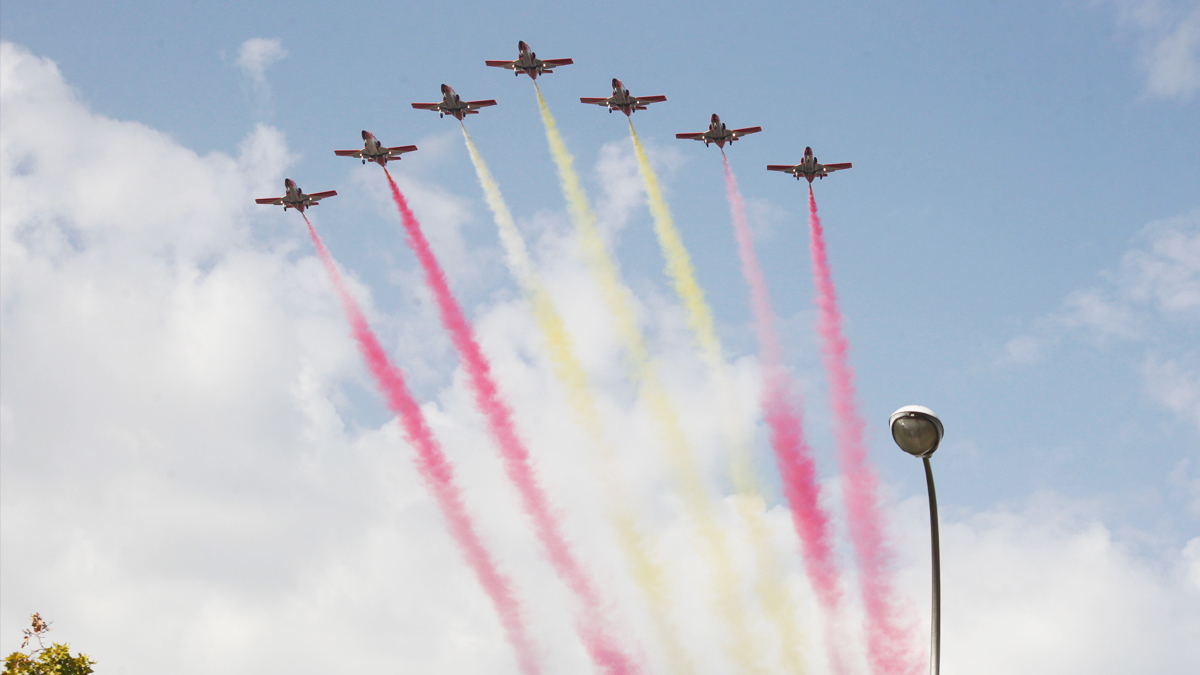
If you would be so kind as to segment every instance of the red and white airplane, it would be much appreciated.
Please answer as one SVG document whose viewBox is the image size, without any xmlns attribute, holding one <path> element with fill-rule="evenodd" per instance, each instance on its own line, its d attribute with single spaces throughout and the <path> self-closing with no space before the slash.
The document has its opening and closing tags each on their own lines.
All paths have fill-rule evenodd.
<svg viewBox="0 0 1200 675">
<path fill-rule="evenodd" d="M 825 178 L 830 172 L 852 168 L 852 163 L 820 164 L 814 155 L 811 147 L 806 147 L 804 157 L 801 163 L 796 165 L 768 165 L 767 170 L 792 173 L 798 180 L 803 177 L 811 184 L 814 178 Z"/>
<path fill-rule="evenodd" d="M 385 167 L 389 160 L 399 160 L 404 153 L 417 151 L 417 146 L 413 145 L 393 147 L 385 147 L 371 132 L 364 130 L 361 132 L 365 148 L 357 150 L 335 150 L 335 155 L 339 156 L 360 158 L 365 166 L 366 161 L 371 161 Z"/>
<path fill-rule="evenodd" d="M 555 67 L 573 64 L 573 60 L 569 58 L 540 60 L 524 41 L 519 41 L 518 45 L 519 53 L 518 59 L 513 61 L 488 60 L 484 63 L 490 67 L 508 68 L 514 71 L 514 75 L 518 76 L 523 73 L 535 80 L 539 74 L 551 74 Z"/>
<path fill-rule="evenodd" d="M 498 105 L 496 100 L 462 101 L 460 96 L 448 85 L 442 83 L 441 90 L 443 97 L 443 101 L 436 103 L 411 103 L 413 108 L 439 112 L 439 117 L 450 115 L 463 122 L 464 115 L 477 114 L 479 108 Z"/>
<path fill-rule="evenodd" d="M 729 130 L 720 120 L 719 115 L 714 113 L 711 117 L 710 127 L 706 132 L 698 133 L 677 133 L 675 138 L 703 141 L 707 147 L 711 143 L 716 143 L 721 149 L 727 141 L 730 145 L 744 135 L 760 132 L 762 128 L 758 126 L 746 128 Z"/>
<path fill-rule="evenodd" d="M 310 194 L 305 194 L 294 181 L 289 178 L 284 181 L 286 192 L 285 196 L 277 198 L 260 198 L 255 200 L 257 204 L 282 205 L 285 211 L 290 208 L 294 208 L 303 213 L 306 208 L 317 205 L 320 200 L 337 195 L 337 191 L 328 191 Z"/>
<path fill-rule="evenodd" d="M 637 110 L 645 110 L 648 104 L 666 101 L 666 96 L 632 97 L 619 79 L 612 79 L 613 95 L 607 98 L 587 98 L 581 97 L 581 102 L 585 104 L 592 104 L 607 107 L 610 113 L 615 109 L 620 111 L 629 116 Z"/>
</svg>

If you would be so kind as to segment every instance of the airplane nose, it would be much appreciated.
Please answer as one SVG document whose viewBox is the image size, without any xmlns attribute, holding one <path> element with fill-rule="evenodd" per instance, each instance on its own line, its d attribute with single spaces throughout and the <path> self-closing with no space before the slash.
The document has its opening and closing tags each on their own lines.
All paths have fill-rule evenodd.
<svg viewBox="0 0 1200 675">
<path fill-rule="evenodd" d="M 518 46 L 519 50 L 528 50 L 528 44 L 523 41 L 519 41 Z"/>
<path fill-rule="evenodd" d="M 361 134 L 364 141 L 371 137 L 371 133 L 370 132 L 366 130 L 362 130 Z"/>
<path fill-rule="evenodd" d="M 623 86 L 620 80 L 616 78 L 613 78 L 612 82 L 612 86 L 615 88 L 620 87 L 624 87 Z"/>
<path fill-rule="evenodd" d="M 450 88 L 447 84 L 442 84 L 441 87 L 441 91 L 443 94 L 447 93 Z"/>
</svg>

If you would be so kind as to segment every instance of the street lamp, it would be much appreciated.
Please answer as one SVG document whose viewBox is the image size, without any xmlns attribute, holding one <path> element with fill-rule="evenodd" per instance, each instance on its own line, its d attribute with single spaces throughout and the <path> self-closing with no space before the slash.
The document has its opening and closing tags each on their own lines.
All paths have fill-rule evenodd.
<svg viewBox="0 0 1200 675">
<path fill-rule="evenodd" d="M 938 675 L 940 663 L 940 561 L 938 524 L 936 498 L 930 457 L 936 450 L 944 434 L 943 424 L 933 411 L 923 406 L 912 405 L 901 408 L 891 415 L 889 424 L 894 440 L 902 450 L 923 460 L 927 482 L 930 511 L 932 556 L 932 601 L 930 675 Z"/>
</svg>

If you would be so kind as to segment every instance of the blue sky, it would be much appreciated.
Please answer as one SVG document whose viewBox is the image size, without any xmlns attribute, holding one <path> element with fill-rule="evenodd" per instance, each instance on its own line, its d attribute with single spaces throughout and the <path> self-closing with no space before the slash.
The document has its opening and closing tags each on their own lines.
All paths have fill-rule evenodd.
<svg viewBox="0 0 1200 675">
<path fill-rule="evenodd" d="M 1133 569 L 1188 576 L 1200 591 L 1200 481 L 1200 114 L 1200 7 L 1194 2 L 1139 0 L 1097 2 L 604 3 L 587 7 L 550 3 L 201 3 L 177 5 L 13 1 L 0 7 L 0 38 L 54 64 L 79 105 L 93 116 L 137 123 L 166 135 L 155 142 L 196 152 L 203 162 L 238 156 L 254 190 L 276 191 L 283 171 L 309 190 L 339 190 L 316 214 L 330 248 L 368 293 L 378 325 L 422 396 L 453 411 L 455 361 L 430 313 L 375 167 L 333 157 L 331 149 L 357 147 L 359 129 L 369 129 L 388 145 L 419 144 L 399 168 L 449 266 L 453 285 L 482 326 L 498 327 L 516 294 L 455 122 L 410 109 L 411 101 L 435 101 L 443 81 L 468 99 L 495 98 L 501 105 L 467 121 L 523 229 L 547 257 L 562 236 L 565 211 L 528 80 L 482 66 L 485 59 L 513 58 L 522 38 L 544 58 L 573 57 L 577 63 L 539 80 L 606 222 L 626 278 L 649 308 L 666 311 L 662 325 L 647 321 L 665 355 L 685 344 L 672 331 L 669 294 L 646 208 L 640 204 L 623 117 L 578 104 L 578 96 L 606 96 L 610 78 L 621 77 L 635 95 L 665 94 L 669 100 L 633 117 L 650 148 L 733 362 L 756 352 L 715 148 L 674 140 L 674 132 L 702 130 L 713 111 L 730 125 L 765 128 L 730 148 L 788 343 L 790 365 L 804 383 L 810 428 L 828 476 L 834 473 L 825 390 L 814 330 L 803 184 L 764 170 L 764 164 L 797 162 L 807 144 L 826 162 L 852 161 L 855 167 L 816 184 L 875 461 L 900 514 L 921 516 L 909 500 L 923 495 L 920 467 L 890 444 L 884 421 L 901 404 L 923 403 L 941 414 L 948 435 L 935 460 L 941 506 L 951 522 L 976 523 L 981 514 L 1007 513 L 1038 520 L 1042 506 L 1078 514 L 1080 532 L 1101 523 Z M 200 268 L 246 251 L 278 254 L 301 277 L 310 250 L 293 217 L 232 202 L 250 195 L 250 184 L 211 197 L 233 240 L 197 254 Z M 317 388 L 353 446 L 386 426 L 389 418 L 345 344 L 338 342 Z M 37 323 L 20 299 L 44 278 L 13 262 L 4 276 L 5 371 L 28 357 Z M 56 396 L 31 373 L 4 382 L 5 424 L 28 430 L 41 418 L 14 402 Z M 127 185 L 140 198 L 169 205 L 198 164 L 176 174 L 166 161 L 155 192 Z M 5 554 L 4 649 L 28 608 L 10 600 L 13 572 L 29 564 Z M 31 466 L 31 441 L 4 436 L 5 485 Z M 278 52 L 254 75 L 240 51 L 252 39 L 278 40 Z M 35 132 L 71 134 L 51 126 L 8 125 L 4 143 L 39 151 Z M 19 240 L 45 223 L 12 209 L 4 225 Z M 5 540 L 24 541 L 12 518 L 29 504 L 6 494 Z M 115 182 L 132 157 L 87 166 Z M 262 167 L 247 168 L 247 138 L 262 143 Z M 6 196 L 24 170 L 6 154 Z M 204 228 L 187 197 L 179 206 L 187 227 Z M 74 217 L 88 221 L 88 201 L 74 192 Z M 41 103 L 6 92 L 5 107 Z M 180 227 L 164 214 L 151 229 Z M 83 237 L 82 249 L 108 241 Z"/>
</svg>

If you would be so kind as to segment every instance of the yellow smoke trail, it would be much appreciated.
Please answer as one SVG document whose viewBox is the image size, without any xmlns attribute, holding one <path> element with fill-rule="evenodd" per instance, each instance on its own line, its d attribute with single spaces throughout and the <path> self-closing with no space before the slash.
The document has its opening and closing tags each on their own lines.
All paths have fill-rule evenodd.
<svg viewBox="0 0 1200 675">
<path fill-rule="evenodd" d="M 791 596 L 786 590 L 778 562 L 781 554 L 771 544 L 769 528 L 765 518 L 765 503 L 754 476 L 748 429 L 736 416 L 737 397 L 716 331 L 712 311 L 696 278 L 689 254 L 675 225 L 667 202 L 642 144 L 630 120 L 629 127 L 658 242 L 666 260 L 666 271 L 679 298 L 686 310 L 689 325 L 699 346 L 702 357 L 710 368 L 719 395 L 724 434 L 730 446 L 730 472 L 737 495 L 738 510 L 747 524 L 758 574 L 756 592 L 764 611 L 775 626 L 782 640 L 781 659 L 790 672 L 803 671 L 801 634 Z"/>
<path fill-rule="evenodd" d="M 670 601 L 664 572 L 650 554 L 624 490 L 614 476 L 615 454 L 605 435 L 602 419 L 585 371 L 576 353 L 570 336 L 545 287 L 531 262 L 525 243 L 503 198 L 498 185 L 464 126 L 463 131 L 467 147 L 490 210 L 498 227 L 508 266 L 530 305 L 538 328 L 546 343 L 554 372 L 566 390 L 567 397 L 577 421 L 589 434 L 600 453 L 605 470 L 601 474 L 606 494 L 611 496 L 610 522 L 616 532 L 618 542 L 635 583 L 645 596 L 672 672 L 683 674 L 695 672 L 686 656 L 674 625 L 669 618 Z"/>
<path fill-rule="evenodd" d="M 668 450 L 668 458 L 685 504 L 699 531 L 715 578 L 716 600 L 720 614 L 731 630 L 728 652 L 743 672 L 758 672 L 762 670 L 749 628 L 749 619 L 738 592 L 738 582 L 726 537 L 718 522 L 716 506 L 689 447 L 677 412 L 658 376 L 657 370 L 638 325 L 630 291 L 620 280 L 619 274 L 596 225 L 597 220 L 573 166 L 574 159 L 569 152 L 539 88 L 537 96 L 549 146 L 558 171 L 561 187 L 585 257 L 603 298 L 617 322 L 617 328 L 644 398 L 658 425 Z"/>
</svg>

